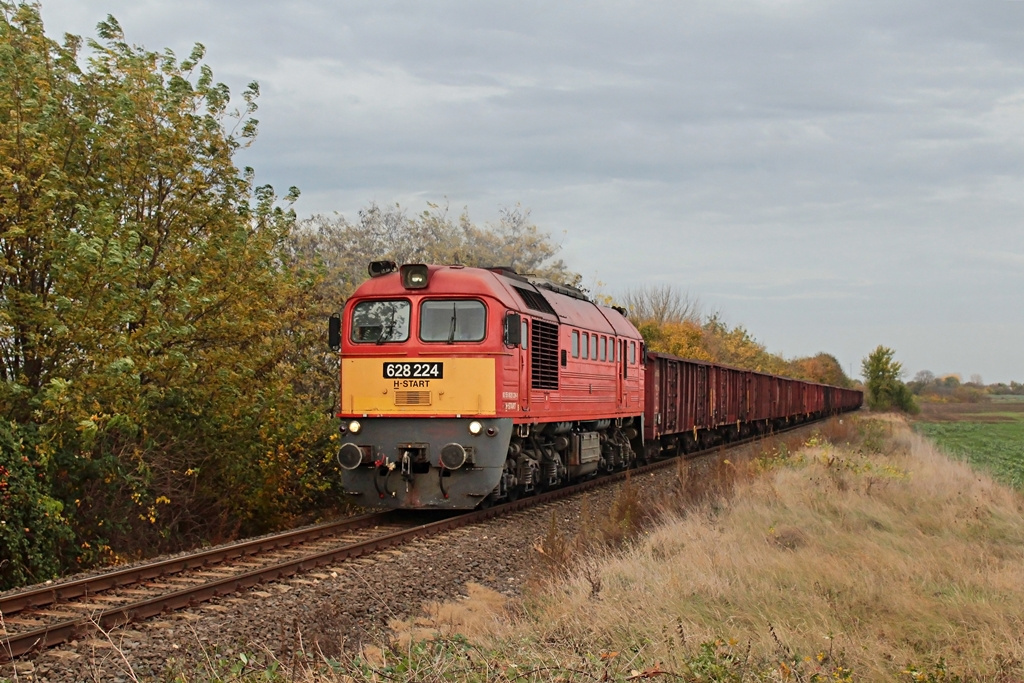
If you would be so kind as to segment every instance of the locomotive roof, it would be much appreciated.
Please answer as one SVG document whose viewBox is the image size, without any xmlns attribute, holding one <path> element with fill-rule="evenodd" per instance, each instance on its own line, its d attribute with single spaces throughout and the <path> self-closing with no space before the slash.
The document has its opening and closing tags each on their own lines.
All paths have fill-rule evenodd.
<svg viewBox="0 0 1024 683">
<path fill-rule="evenodd" d="M 400 273 L 394 272 L 371 279 L 360 285 L 355 295 L 361 297 L 385 297 L 399 295 L 450 296 L 476 296 L 496 299 L 508 308 L 536 317 L 589 330 L 625 337 L 640 339 L 639 333 L 621 311 L 597 304 L 587 298 L 577 289 L 530 276 L 520 275 L 506 268 L 485 269 L 461 266 L 429 265 L 429 287 L 421 290 L 407 290 L 402 286 Z"/>
</svg>

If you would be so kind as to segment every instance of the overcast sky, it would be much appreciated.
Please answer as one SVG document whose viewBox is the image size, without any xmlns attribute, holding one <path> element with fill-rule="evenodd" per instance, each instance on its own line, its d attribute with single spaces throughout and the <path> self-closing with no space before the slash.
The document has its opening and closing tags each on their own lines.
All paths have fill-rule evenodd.
<svg viewBox="0 0 1024 683">
<path fill-rule="evenodd" d="M 206 61 L 236 95 L 253 79 L 261 83 L 259 139 L 238 159 L 283 193 L 291 184 L 300 187 L 299 216 L 338 211 L 351 220 L 368 203 L 400 204 L 413 214 L 438 201 L 480 223 L 496 220 L 498 209 L 521 203 L 562 246 L 561 257 L 593 287 L 615 296 L 637 286 L 673 283 L 732 324 L 742 324 L 771 351 L 792 357 L 827 351 L 858 377 L 861 360 L 879 344 L 894 348 L 910 379 L 919 370 L 982 376 L 985 382 L 1024 380 L 1024 2 L 1012 0 L 844 0 L 444 1 L 42 0 L 47 33 L 58 39 L 64 32 L 95 37 L 95 24 L 113 13 L 130 42 L 186 57 L 195 41 L 207 46 Z"/>
</svg>

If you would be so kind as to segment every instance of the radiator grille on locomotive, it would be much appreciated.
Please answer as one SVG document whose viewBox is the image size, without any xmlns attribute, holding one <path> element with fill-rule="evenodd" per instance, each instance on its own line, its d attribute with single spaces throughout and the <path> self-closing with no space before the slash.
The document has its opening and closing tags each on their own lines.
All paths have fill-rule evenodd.
<svg viewBox="0 0 1024 683">
<path fill-rule="evenodd" d="M 535 319 L 532 323 L 531 334 L 532 389 L 542 389 L 557 390 L 559 386 L 558 337 L 558 325 Z"/>
<path fill-rule="evenodd" d="M 431 391 L 395 391 L 395 406 L 427 406 L 431 405 Z"/>
</svg>

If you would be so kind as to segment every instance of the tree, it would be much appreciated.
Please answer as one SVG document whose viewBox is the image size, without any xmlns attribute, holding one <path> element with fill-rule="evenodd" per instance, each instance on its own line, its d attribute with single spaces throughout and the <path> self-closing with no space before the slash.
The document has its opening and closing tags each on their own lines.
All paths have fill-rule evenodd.
<svg viewBox="0 0 1024 683">
<path fill-rule="evenodd" d="M 113 17 L 100 24 L 87 61 L 79 58 L 80 39 L 68 36 L 61 45 L 45 37 L 37 5 L 0 3 L 0 416 L 13 425 L 9 453 L 29 442 L 43 496 L 58 502 L 77 539 L 65 561 L 86 564 L 117 554 L 131 554 L 271 527 L 301 510 L 323 485 L 315 467 L 326 454 L 328 417 L 301 393 L 306 353 L 322 324 L 306 317 L 304 304 L 320 275 L 291 266 L 282 248 L 296 220 L 288 205 L 298 196 L 293 187 L 281 207 L 272 187 L 255 185 L 255 172 L 236 168 L 233 154 L 255 138 L 256 83 L 245 89 L 241 112 L 231 108 L 228 87 L 215 81 L 198 44 L 186 60 L 129 45 Z"/>
<path fill-rule="evenodd" d="M 638 325 L 649 323 L 656 325 L 691 323 L 699 325 L 702 317 L 699 302 L 672 284 L 649 285 L 627 290 L 624 299 L 624 305 L 632 321 Z"/>
<path fill-rule="evenodd" d="M 925 369 L 918 372 L 911 381 L 906 384 L 913 394 L 920 396 L 924 394 L 930 390 L 934 390 L 936 378 L 934 374 L 929 370 Z"/>
<path fill-rule="evenodd" d="M 685 358 L 709 361 L 715 360 L 705 347 L 705 336 L 703 328 L 699 323 L 691 321 L 673 322 L 667 322 L 660 325 L 650 320 L 640 322 L 637 326 L 645 341 L 647 348 L 652 351 L 666 353 Z"/>
<path fill-rule="evenodd" d="M 900 379 L 902 375 L 902 364 L 894 359 L 894 350 L 880 345 L 867 357 L 862 362 L 862 373 L 867 391 L 867 403 L 872 410 L 886 410 L 895 409 L 912 413 L 918 412 L 918 408 L 909 389 Z"/>
<path fill-rule="evenodd" d="M 48 579 L 61 571 L 62 548 L 73 541 L 73 534 L 64 515 L 64 505 L 51 496 L 49 483 L 45 478 L 45 464 L 37 455 L 38 442 L 31 425 L 22 425 L 0 420 L 0 532 L 0 589 Z"/>
<path fill-rule="evenodd" d="M 502 209 L 497 224 L 478 225 L 472 222 L 466 209 L 454 220 L 445 206 L 429 203 L 427 209 L 411 218 L 400 205 L 382 207 L 373 203 L 359 212 L 357 223 L 351 223 L 341 214 L 331 217 L 316 215 L 301 223 L 290 239 L 289 249 L 297 263 L 314 265 L 319 262 L 327 271 L 322 287 L 334 310 L 367 276 L 367 264 L 375 260 L 393 260 L 400 264 L 417 263 L 455 264 L 479 267 L 508 266 L 521 273 L 538 275 L 565 284 L 577 283 L 581 276 L 568 270 L 564 261 L 554 258 L 560 247 L 552 242 L 549 234 L 542 231 L 529 219 L 529 211 L 519 206 Z"/>
<path fill-rule="evenodd" d="M 832 355 L 823 352 L 811 357 L 795 359 L 789 362 L 791 375 L 797 378 L 819 383 L 842 387 L 852 387 L 852 382 L 845 374 L 839 361 Z"/>
<path fill-rule="evenodd" d="M 791 370 L 786 362 L 780 355 L 769 353 L 764 345 L 757 341 L 743 326 L 729 327 L 718 314 L 708 317 L 703 326 L 705 340 L 704 346 L 715 361 L 721 363 L 755 371 L 781 375 L 791 374 Z"/>
</svg>

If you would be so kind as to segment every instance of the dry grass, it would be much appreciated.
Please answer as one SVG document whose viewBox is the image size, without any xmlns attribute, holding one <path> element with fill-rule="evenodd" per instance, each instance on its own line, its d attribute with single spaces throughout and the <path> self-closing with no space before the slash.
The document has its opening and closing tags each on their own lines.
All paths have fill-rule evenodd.
<svg viewBox="0 0 1024 683">
<path fill-rule="evenodd" d="M 928 679 L 1022 680 L 1024 653 L 1024 502 L 1020 495 L 942 455 L 895 417 L 847 426 L 829 425 L 796 455 L 787 447 L 772 446 L 775 454 L 722 465 L 712 492 L 697 495 L 684 478 L 679 491 L 703 504 L 674 513 L 671 519 L 623 552 L 587 560 L 556 585 L 532 595 L 526 616 L 514 622 L 498 620 L 473 635 L 473 640 L 501 650 L 503 642 L 535 642 L 534 657 L 568 661 L 584 652 L 631 652 L 628 667 L 658 666 L 684 676 L 714 648 L 714 659 L 743 660 L 737 680 L 770 670 L 803 678 L 852 674 L 856 680 Z"/>
<path fill-rule="evenodd" d="M 389 625 L 394 633 L 393 646 L 403 650 L 410 648 L 415 642 L 432 639 L 451 638 L 461 634 L 469 634 L 490 630 L 507 605 L 507 598 L 496 591 L 475 583 L 468 583 L 466 598 L 454 602 L 430 603 L 424 611 L 425 615 L 404 621 L 395 620 Z"/>
<path fill-rule="evenodd" d="M 471 585 L 468 599 L 431 606 L 422 618 L 392 625 L 396 640 L 381 649 L 341 662 L 311 656 L 305 673 L 287 680 L 471 680 L 504 681 L 653 679 L 699 681 L 823 680 L 1024 681 L 1024 496 L 945 456 L 895 416 L 834 420 L 797 444 L 792 437 L 762 442 L 694 472 L 682 466 L 676 491 L 657 503 L 661 524 L 646 528 L 654 508 L 627 485 L 609 511 L 585 511 L 597 531 L 571 539 L 559 535 L 555 525 L 538 535 L 539 577 L 523 603 L 510 604 L 495 592 Z"/>
</svg>

